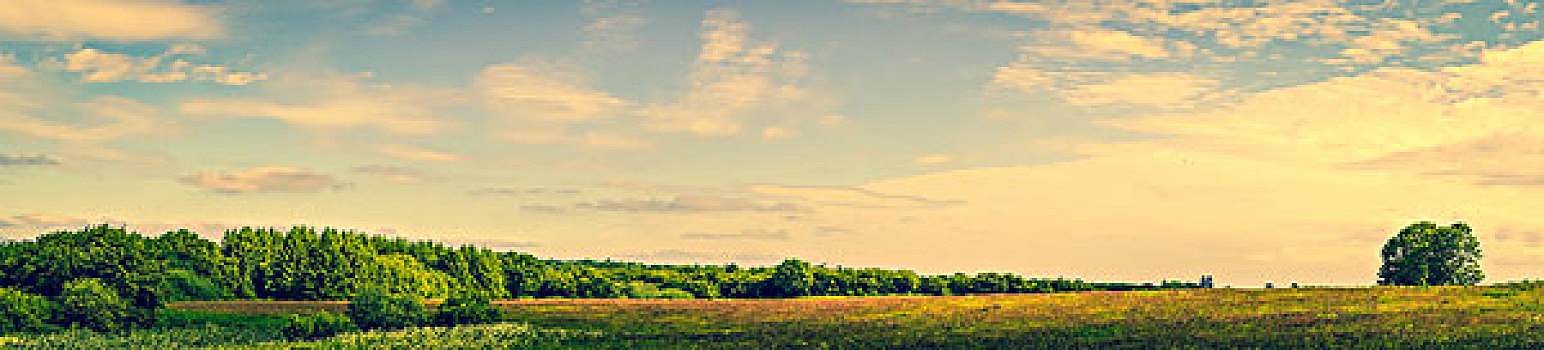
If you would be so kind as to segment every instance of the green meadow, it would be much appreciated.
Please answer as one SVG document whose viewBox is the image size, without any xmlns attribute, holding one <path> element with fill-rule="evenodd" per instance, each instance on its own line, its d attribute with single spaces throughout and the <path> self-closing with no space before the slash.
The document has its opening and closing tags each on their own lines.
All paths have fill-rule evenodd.
<svg viewBox="0 0 1544 350">
<path fill-rule="evenodd" d="M 446 327 L 417 327 L 391 331 L 349 332 L 315 340 L 293 341 L 274 337 L 277 315 L 328 308 L 303 303 L 207 302 L 174 303 L 158 327 L 114 335 L 74 331 L 22 338 L 6 338 L 7 346 L 33 348 L 197 348 L 220 349 L 484 348 L 667 349 L 718 348 L 728 349 L 805 348 L 858 349 L 957 348 L 1131 348 L 1430 348 L 1519 349 L 1544 347 L 1544 295 L 1544 291 L 1528 285 L 1495 286 L 1259 289 L 1217 289 L 954 296 L 828 297 L 764 300 L 534 299 L 495 301 L 504 314 L 499 324 Z"/>
</svg>

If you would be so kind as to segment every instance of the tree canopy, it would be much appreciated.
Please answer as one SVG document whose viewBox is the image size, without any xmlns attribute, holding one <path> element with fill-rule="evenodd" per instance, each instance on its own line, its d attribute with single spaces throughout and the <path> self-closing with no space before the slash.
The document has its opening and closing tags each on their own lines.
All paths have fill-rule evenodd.
<svg viewBox="0 0 1544 350">
<path fill-rule="evenodd" d="M 1425 221 L 1406 226 L 1386 243 L 1381 252 L 1383 264 L 1379 271 L 1379 285 L 1419 286 L 1440 285 L 1474 285 L 1485 278 L 1479 266 L 1479 261 L 1482 256 L 1478 240 L 1468 225 L 1460 222 L 1444 227 Z"/>
</svg>

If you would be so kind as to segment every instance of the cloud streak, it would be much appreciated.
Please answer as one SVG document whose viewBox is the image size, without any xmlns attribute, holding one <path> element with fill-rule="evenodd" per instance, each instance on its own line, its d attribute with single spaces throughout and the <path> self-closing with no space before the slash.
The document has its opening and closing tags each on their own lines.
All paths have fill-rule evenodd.
<svg viewBox="0 0 1544 350">
<path fill-rule="evenodd" d="M 48 41 L 93 40 L 126 41 L 208 39 L 223 37 L 227 31 L 219 16 L 219 6 L 185 4 L 179 1 L 147 0 L 9 0 L 0 5 L 0 34 L 14 39 Z"/>
<path fill-rule="evenodd" d="M 680 195 L 669 199 L 617 200 L 603 200 L 592 202 L 574 204 L 575 209 L 582 209 L 604 211 L 633 212 L 734 212 L 738 211 L 753 212 L 777 212 L 798 211 L 803 208 L 791 202 L 761 201 L 740 198 L 692 195 Z"/>
<path fill-rule="evenodd" d="M 228 194 L 279 193 L 314 193 L 329 190 L 339 190 L 351 187 L 349 183 L 339 181 L 330 175 L 313 172 L 307 169 L 291 167 L 257 167 L 230 173 L 204 172 L 182 178 L 182 182 L 217 193 Z"/>
<path fill-rule="evenodd" d="M 6 155 L 0 153 L 0 166 L 36 166 L 59 165 L 60 161 L 52 157 L 44 155 L 28 156 Z"/>
<path fill-rule="evenodd" d="M 791 240 L 791 235 L 785 230 L 770 230 L 748 229 L 737 233 L 687 233 L 679 235 L 682 239 L 697 240 L 755 240 L 782 241 Z"/>
<path fill-rule="evenodd" d="M 299 127 L 323 131 L 335 131 L 352 128 L 368 127 L 399 135 L 422 135 L 445 131 L 458 127 L 457 123 L 437 115 L 437 109 L 457 100 L 456 91 L 422 86 L 370 83 L 356 77 L 334 76 L 313 77 L 288 74 L 264 86 L 281 98 L 211 98 L 187 100 L 179 104 L 180 113 L 197 117 L 247 118 L 268 118 L 280 120 Z"/>
</svg>

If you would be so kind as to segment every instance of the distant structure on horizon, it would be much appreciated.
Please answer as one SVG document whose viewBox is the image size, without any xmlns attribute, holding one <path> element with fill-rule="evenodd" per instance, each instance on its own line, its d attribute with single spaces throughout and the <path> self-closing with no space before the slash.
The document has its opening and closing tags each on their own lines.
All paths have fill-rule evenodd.
<svg viewBox="0 0 1544 350">
<path fill-rule="evenodd" d="M 1201 288 L 1213 288 L 1213 279 L 1211 275 L 1201 275 L 1199 283 Z"/>
</svg>

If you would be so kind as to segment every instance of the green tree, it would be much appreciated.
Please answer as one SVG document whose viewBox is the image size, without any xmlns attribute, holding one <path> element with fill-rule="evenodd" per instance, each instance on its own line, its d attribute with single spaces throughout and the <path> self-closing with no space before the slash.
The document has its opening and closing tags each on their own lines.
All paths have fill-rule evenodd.
<svg viewBox="0 0 1544 350">
<path fill-rule="evenodd" d="M 428 321 L 429 314 L 425 309 L 420 298 L 415 295 L 407 294 L 399 294 L 393 295 L 382 289 L 372 288 L 364 291 L 350 300 L 350 305 L 345 313 L 358 328 L 367 330 L 376 329 L 397 329 L 421 325 Z"/>
<path fill-rule="evenodd" d="M 497 322 L 501 316 L 501 311 L 491 305 L 491 301 L 485 293 L 469 292 L 462 292 L 446 300 L 436 311 L 433 318 L 434 324 L 438 326 L 454 326 L 468 324 L 481 324 Z"/>
<path fill-rule="evenodd" d="M 54 310 L 53 304 L 43 296 L 31 294 L 8 288 L 0 288 L 0 334 L 18 332 L 39 332 L 48 330 L 52 327 L 46 323 Z"/>
<path fill-rule="evenodd" d="M 339 333 L 357 330 L 352 321 L 347 317 L 326 312 L 292 314 L 287 316 L 287 323 L 280 329 L 280 333 L 293 340 L 308 340 L 329 337 Z"/>
<path fill-rule="evenodd" d="M 1381 252 L 1383 263 L 1379 271 L 1379 285 L 1473 285 L 1485 278 L 1478 264 L 1482 256 L 1478 241 L 1469 226 L 1461 222 L 1445 227 L 1440 227 L 1433 223 L 1423 221 L 1405 227 L 1385 244 Z"/>
<path fill-rule="evenodd" d="M 124 228 L 98 224 L 79 231 L 64 231 L 42 235 L 35 240 L 5 244 L 0 262 L 0 285 L 30 293 L 53 297 L 62 295 L 66 284 L 79 279 L 92 279 L 112 290 L 114 295 L 133 306 L 132 315 L 138 321 L 153 321 L 157 311 L 164 303 L 159 281 L 165 270 L 165 263 L 158 258 L 148 239 L 135 233 L 127 232 Z"/>
<path fill-rule="evenodd" d="M 118 331 L 126 328 L 135 320 L 135 311 L 131 305 L 113 290 L 99 280 L 86 278 L 75 280 L 65 284 L 58 298 L 56 314 L 57 323 L 72 327 L 78 326 L 101 331 Z"/>
<path fill-rule="evenodd" d="M 764 281 L 765 285 L 764 290 L 765 296 L 784 297 L 808 296 L 813 292 L 816 284 L 814 273 L 809 263 L 795 259 L 787 259 L 775 267 L 774 272 Z"/>
</svg>

